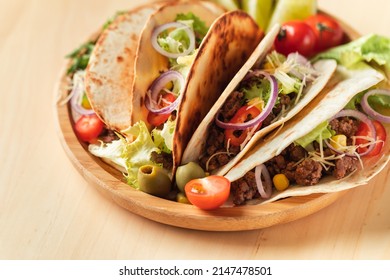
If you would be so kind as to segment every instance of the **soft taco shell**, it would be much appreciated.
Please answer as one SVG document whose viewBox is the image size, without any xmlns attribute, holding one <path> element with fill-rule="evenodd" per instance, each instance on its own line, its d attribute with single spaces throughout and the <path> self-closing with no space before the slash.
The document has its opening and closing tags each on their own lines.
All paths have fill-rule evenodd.
<svg viewBox="0 0 390 280">
<path fill-rule="evenodd" d="M 85 79 L 86 93 L 93 109 L 96 113 L 105 123 L 111 129 L 119 131 L 126 128 L 131 124 L 132 104 L 132 86 L 134 78 L 134 63 L 137 51 L 140 34 L 151 14 L 155 12 L 162 4 L 162 2 L 142 6 L 117 16 L 113 22 L 101 34 L 90 57 Z"/>
<path fill-rule="evenodd" d="M 248 152 L 241 161 L 230 170 L 225 176 L 231 181 L 235 181 L 254 168 L 278 155 L 287 147 L 296 140 L 310 132 L 319 124 L 331 118 L 346 106 L 349 101 L 358 93 L 368 89 L 377 84 L 383 79 L 383 75 L 373 69 L 366 66 L 361 69 L 353 70 L 347 70 L 339 66 L 335 76 L 332 79 L 331 84 L 337 83 L 334 87 L 328 87 L 307 107 L 297 115 L 280 130 L 276 136 L 271 135 L 259 143 Z M 290 186 L 287 190 L 280 192 L 274 192 L 273 197 L 265 202 L 271 202 L 285 197 L 307 195 L 314 193 L 323 193 L 340 191 L 365 184 L 374 176 L 384 168 L 389 161 L 390 157 L 390 146 L 388 140 L 381 155 L 373 158 L 362 158 L 364 168 L 355 172 L 346 178 L 339 180 L 330 177 L 321 179 L 319 183 L 314 186 Z M 386 126 L 387 131 L 390 132 L 390 127 Z"/>
<path fill-rule="evenodd" d="M 178 166 L 182 161 L 182 155 L 193 134 L 206 115 L 214 105 L 226 87 L 250 56 L 263 37 L 263 33 L 252 18 L 244 12 L 240 11 L 234 11 L 223 15 L 212 25 L 210 30 L 203 42 L 199 50 L 188 76 L 183 98 L 178 110 L 178 115 L 174 138 L 175 147 L 174 152 L 174 161 Z"/>
<path fill-rule="evenodd" d="M 279 30 L 279 26 L 277 25 L 272 28 L 262 41 L 242 68 L 227 87 L 216 103 L 204 119 L 194 134 L 184 153 L 183 159 L 183 163 L 187 163 L 191 161 L 198 161 L 204 148 L 207 138 L 207 132 L 216 115 L 228 97 L 233 92 L 249 70 L 257 66 L 265 57 L 272 47 Z M 247 153 L 250 148 L 271 131 L 283 124 L 297 114 L 311 102 L 321 91 L 326 85 L 335 71 L 337 64 L 335 60 L 320 60 L 313 65 L 319 74 L 319 77 L 311 84 L 304 89 L 303 98 L 284 116 L 270 125 L 257 131 L 252 137 L 245 147 L 233 158 L 227 164 L 212 172 L 217 175 L 224 175 Z"/>
</svg>

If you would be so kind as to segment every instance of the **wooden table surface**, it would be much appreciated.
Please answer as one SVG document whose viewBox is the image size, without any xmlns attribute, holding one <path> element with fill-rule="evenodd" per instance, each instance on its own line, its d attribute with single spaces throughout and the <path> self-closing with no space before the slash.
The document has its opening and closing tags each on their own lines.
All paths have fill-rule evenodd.
<svg viewBox="0 0 390 280">
<path fill-rule="evenodd" d="M 206 232 L 182 229 L 154 222 L 130 213 L 104 197 L 85 181 L 69 160 L 60 143 L 56 129 L 53 91 L 64 61 L 64 55 L 74 49 L 114 13 L 145 1 L 118 0 L 114 1 L 98 0 L 30 0 L 0 0 L 0 217 L 0 259 L 390 259 L 390 198 L 389 167 L 383 171 L 367 185 L 350 191 L 330 206 L 314 214 L 297 221 L 264 229 L 242 232 Z M 369 6 L 365 0 L 319 0 L 319 7 L 339 17 L 363 34 L 374 33 L 390 36 L 390 1 L 376 0 Z"/>
</svg>

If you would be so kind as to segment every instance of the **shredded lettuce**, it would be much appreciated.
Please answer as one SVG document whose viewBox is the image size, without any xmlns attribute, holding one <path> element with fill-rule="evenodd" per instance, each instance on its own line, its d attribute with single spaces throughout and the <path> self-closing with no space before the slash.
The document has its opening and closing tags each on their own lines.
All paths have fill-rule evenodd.
<svg viewBox="0 0 390 280">
<path fill-rule="evenodd" d="M 326 121 L 317 126 L 316 128 L 309 133 L 295 141 L 296 144 L 301 146 L 304 148 L 308 147 L 313 141 L 315 141 L 320 142 L 320 138 L 322 140 L 328 139 L 333 136 L 335 132 L 329 128 L 329 123 L 330 122 Z"/>
<path fill-rule="evenodd" d="M 271 93 L 270 84 L 268 80 L 259 78 L 256 78 L 246 87 L 241 90 L 244 94 L 246 100 L 251 100 L 255 98 L 258 98 L 264 101 L 264 103 L 267 103 Z"/>
<path fill-rule="evenodd" d="M 126 143 L 126 139 L 121 138 L 120 139 L 112 141 L 111 143 L 103 143 L 102 141 L 100 145 L 96 144 L 92 144 L 88 146 L 88 149 L 90 153 L 105 160 L 106 162 L 113 163 L 121 169 L 122 171 L 127 172 L 126 167 L 126 162 L 124 157 L 122 157 Z"/>
<path fill-rule="evenodd" d="M 189 46 L 189 39 L 186 32 L 182 29 L 178 28 L 168 33 L 169 32 L 163 32 L 163 35 L 159 37 L 158 38 L 157 40 L 159 45 L 165 50 L 170 53 L 181 53 L 186 50 Z"/>
<path fill-rule="evenodd" d="M 196 35 L 198 42 L 202 41 L 208 31 L 208 27 L 206 26 L 205 22 L 191 12 L 190 12 L 186 14 L 181 13 L 177 15 L 175 21 L 183 23 L 191 27 L 194 31 Z"/>
<path fill-rule="evenodd" d="M 187 77 L 190 70 L 191 66 L 195 59 L 198 50 L 195 50 L 192 54 L 185 56 L 181 56 L 177 58 L 175 62 L 171 63 L 171 65 L 173 65 L 171 69 L 180 72 L 183 76 L 185 78 Z"/>
<path fill-rule="evenodd" d="M 378 66 L 383 67 L 386 74 L 389 79 L 390 77 L 390 38 L 374 34 L 370 34 L 362 37 L 356 40 L 346 44 L 336 47 L 324 52 L 317 55 L 313 60 L 315 61 L 319 59 L 329 58 L 334 59 L 340 64 L 348 68 L 352 68 L 353 66 L 359 62 L 366 62 Z"/>
<path fill-rule="evenodd" d="M 171 118 L 169 118 L 164 124 L 163 128 L 162 130 L 156 129 L 158 128 L 153 129 L 151 133 L 154 141 L 155 146 L 159 148 L 162 151 L 166 153 L 171 153 L 173 149 L 173 136 L 176 124 L 176 120 L 171 120 Z"/>
<path fill-rule="evenodd" d="M 151 136 L 145 123 L 141 121 L 139 121 L 124 132 L 125 133 L 134 137 L 134 141 L 126 143 L 123 150 L 122 156 L 125 160 L 127 173 L 126 177 L 128 183 L 138 189 L 139 187 L 137 178 L 138 170 L 141 166 L 150 164 L 153 165 L 155 164 L 151 159 L 152 152 L 160 153 L 161 151 L 155 144 Z"/>
</svg>

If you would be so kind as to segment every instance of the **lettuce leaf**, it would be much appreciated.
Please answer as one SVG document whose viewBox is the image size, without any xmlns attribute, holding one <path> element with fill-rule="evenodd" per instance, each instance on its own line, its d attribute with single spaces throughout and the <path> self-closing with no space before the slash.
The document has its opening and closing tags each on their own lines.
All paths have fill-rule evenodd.
<svg viewBox="0 0 390 280">
<path fill-rule="evenodd" d="M 353 67 L 356 63 L 361 62 L 365 62 L 379 66 L 383 67 L 386 74 L 389 79 L 390 75 L 390 38 L 374 34 L 370 34 L 362 37 L 349 43 L 336 47 L 324 52 L 317 55 L 313 60 L 315 61 L 319 59 L 329 58 L 334 59 L 340 64 L 348 68 Z"/>
<path fill-rule="evenodd" d="M 330 138 L 336 133 L 333 130 L 329 129 L 329 123 L 330 122 L 326 121 L 317 126 L 316 128 L 309 133 L 302 137 L 296 140 L 295 143 L 305 148 L 314 141 L 315 141 L 319 142 L 321 138 L 323 140 Z"/>
<path fill-rule="evenodd" d="M 196 35 L 198 42 L 202 41 L 208 31 L 208 28 L 204 22 L 198 17 L 191 12 L 190 12 L 186 14 L 183 13 L 177 14 L 175 21 L 183 23 L 191 27 L 194 31 Z"/>
<path fill-rule="evenodd" d="M 271 90 L 270 84 L 268 80 L 259 78 L 253 78 L 249 84 L 244 88 L 242 90 L 246 99 L 249 100 L 256 98 L 259 98 L 265 102 L 266 104 L 270 96 Z"/>
<path fill-rule="evenodd" d="M 120 139 L 112 141 L 111 143 L 103 143 L 103 141 L 100 145 L 94 144 L 90 144 L 88 147 L 89 152 L 95 156 L 101 158 L 105 161 L 111 164 L 113 163 L 119 169 L 126 173 L 127 173 L 126 167 L 126 163 L 125 158 L 122 157 L 126 143 L 125 139 L 121 138 Z"/>
<path fill-rule="evenodd" d="M 156 128 L 152 130 L 151 134 L 152 134 L 155 146 L 159 148 L 162 151 L 166 153 L 171 153 L 173 149 L 173 135 L 175 128 L 176 124 L 176 120 L 171 120 L 171 118 L 169 118 L 164 124 L 162 131 Z"/>
<path fill-rule="evenodd" d="M 127 183 L 138 189 L 139 187 L 137 178 L 138 170 L 141 166 L 146 165 L 156 165 L 151 159 L 152 152 L 160 153 L 161 151 L 155 144 L 151 136 L 145 123 L 141 121 L 139 121 L 131 127 L 124 132 L 128 135 L 132 135 L 135 139 L 134 141 L 126 143 L 123 150 L 122 156 L 125 160 L 127 175 Z"/>
</svg>

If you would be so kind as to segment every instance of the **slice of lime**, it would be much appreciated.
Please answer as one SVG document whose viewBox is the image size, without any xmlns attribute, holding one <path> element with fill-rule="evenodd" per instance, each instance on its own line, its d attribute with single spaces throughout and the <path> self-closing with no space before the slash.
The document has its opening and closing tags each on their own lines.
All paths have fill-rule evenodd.
<svg viewBox="0 0 390 280">
<path fill-rule="evenodd" d="M 238 0 L 213 0 L 213 2 L 217 2 L 216 3 L 221 5 L 227 9 L 228 10 L 234 10 L 239 9 L 239 5 Z"/>
<path fill-rule="evenodd" d="M 278 0 L 273 13 L 270 21 L 267 28 L 270 28 L 277 23 L 281 24 L 288 21 L 293 20 L 300 20 L 305 19 L 310 16 L 317 12 L 317 0 Z"/>
<path fill-rule="evenodd" d="M 241 4 L 241 8 L 254 18 L 257 23 L 261 29 L 265 31 L 266 30 L 274 8 L 274 0 L 242 0 Z"/>
</svg>

